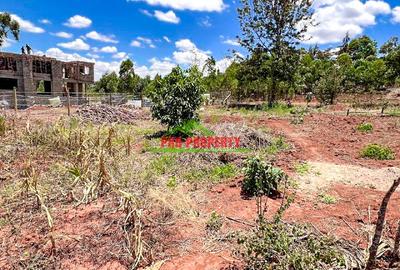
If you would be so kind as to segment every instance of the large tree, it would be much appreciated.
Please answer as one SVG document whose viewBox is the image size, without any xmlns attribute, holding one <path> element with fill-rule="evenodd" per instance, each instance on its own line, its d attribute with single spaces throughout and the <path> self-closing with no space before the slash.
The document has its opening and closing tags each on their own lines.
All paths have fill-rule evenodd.
<svg viewBox="0 0 400 270">
<path fill-rule="evenodd" d="M 365 59 L 368 57 L 376 57 L 377 51 L 377 45 L 376 41 L 373 40 L 367 36 L 361 36 L 361 37 L 351 40 L 351 41 L 348 46 L 348 52 L 352 58 L 354 60 L 358 60 Z"/>
<path fill-rule="evenodd" d="M 141 94 L 139 93 L 138 93 L 140 89 L 140 82 L 139 84 L 140 79 L 138 75 L 135 74 L 134 69 L 134 63 L 129 59 L 125 59 L 127 60 L 122 61 L 120 65 L 119 78 L 119 84 L 118 86 L 119 92 L 134 94 Z"/>
<path fill-rule="evenodd" d="M 0 47 L 3 45 L 4 41 L 8 38 L 9 34 L 13 34 L 11 35 L 17 40 L 19 40 L 20 26 L 18 22 L 16 20 L 12 19 L 11 15 L 8 13 L 0 13 Z"/>
<path fill-rule="evenodd" d="M 268 54 L 270 58 L 271 64 L 270 76 L 271 82 L 268 93 L 268 102 L 270 106 L 275 102 L 279 85 L 286 85 L 292 82 L 294 77 L 294 69 L 298 60 L 296 48 L 300 41 L 305 39 L 306 32 L 312 21 L 313 12 L 311 8 L 312 0 L 241 0 L 242 7 L 238 9 L 240 23 L 242 31 L 242 36 L 238 38 L 242 46 L 252 53 L 261 51 Z"/>
</svg>

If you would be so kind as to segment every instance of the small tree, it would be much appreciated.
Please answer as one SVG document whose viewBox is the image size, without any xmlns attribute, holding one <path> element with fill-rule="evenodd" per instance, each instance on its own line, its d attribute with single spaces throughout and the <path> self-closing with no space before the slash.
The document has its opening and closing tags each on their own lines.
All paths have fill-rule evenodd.
<svg viewBox="0 0 400 270">
<path fill-rule="evenodd" d="M 161 123 L 167 125 L 168 129 L 179 126 L 188 121 L 198 118 L 196 111 L 200 107 L 202 99 L 201 74 L 196 67 L 192 67 L 189 71 L 184 71 L 179 67 L 175 67 L 171 73 L 164 78 L 157 80 L 154 85 L 154 89 L 151 97 L 153 104 L 151 109 L 153 118 L 160 120 Z"/>
<path fill-rule="evenodd" d="M 333 104 L 335 100 L 340 92 L 342 87 L 343 78 L 338 67 L 333 65 L 327 69 L 317 84 L 316 89 L 316 95 L 321 104 Z"/>
<path fill-rule="evenodd" d="M 287 176 L 282 170 L 262 161 L 257 157 L 251 158 L 247 161 L 245 169 L 244 168 L 245 175 L 242 186 L 242 191 L 246 194 L 252 196 L 257 196 L 268 195 L 274 194 L 278 192 L 278 186 L 280 182 L 284 180 Z"/>
<path fill-rule="evenodd" d="M 119 79 L 118 75 L 114 72 L 110 73 L 107 73 L 102 76 L 99 81 L 96 82 L 94 89 L 96 92 L 105 93 L 113 93 L 118 92 L 119 80 Z"/>
</svg>

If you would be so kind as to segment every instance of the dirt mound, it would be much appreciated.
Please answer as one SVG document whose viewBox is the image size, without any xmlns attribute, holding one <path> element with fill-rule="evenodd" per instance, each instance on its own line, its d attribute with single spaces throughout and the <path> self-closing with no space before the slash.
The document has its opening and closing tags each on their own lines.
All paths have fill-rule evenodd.
<svg viewBox="0 0 400 270">
<path fill-rule="evenodd" d="M 138 109 L 134 109 L 123 106 L 111 106 L 104 104 L 98 104 L 96 105 L 87 105 L 83 106 L 78 109 L 77 113 L 82 119 L 86 121 L 90 121 L 94 123 L 110 123 L 131 124 L 138 120 L 145 120 L 150 118 L 150 115 L 144 110 Z"/>
<path fill-rule="evenodd" d="M 229 123 L 222 123 L 212 127 L 211 130 L 215 132 L 215 136 L 228 137 L 240 137 L 240 147 L 254 150 L 266 147 L 271 145 L 272 138 L 270 135 L 255 129 L 249 127 L 243 124 Z"/>
</svg>

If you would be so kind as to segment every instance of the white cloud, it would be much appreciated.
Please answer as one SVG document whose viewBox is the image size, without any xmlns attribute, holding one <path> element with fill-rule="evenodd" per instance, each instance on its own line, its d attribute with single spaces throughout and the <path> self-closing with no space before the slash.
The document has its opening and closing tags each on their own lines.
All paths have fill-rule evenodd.
<svg viewBox="0 0 400 270">
<path fill-rule="evenodd" d="M 114 46 L 106 46 L 102 48 L 98 51 L 100 52 L 107 53 L 117 53 L 118 51 L 118 49 Z"/>
<path fill-rule="evenodd" d="M 39 22 L 43 24 L 51 24 L 51 21 L 47 19 L 41 19 Z"/>
<path fill-rule="evenodd" d="M 87 53 L 86 55 L 91 58 L 97 59 L 102 58 L 97 54 Z"/>
<path fill-rule="evenodd" d="M 111 36 L 104 35 L 95 31 L 91 31 L 85 35 L 86 37 L 91 39 L 108 43 L 113 43 L 115 44 L 119 42 L 116 40 L 114 35 L 109 35 Z"/>
<path fill-rule="evenodd" d="M 151 39 L 139 36 L 129 44 L 133 47 L 139 47 L 143 48 L 146 44 L 149 48 L 156 48 L 156 47 Z"/>
<path fill-rule="evenodd" d="M 392 15 L 393 15 L 392 21 L 395 23 L 400 23 L 400 6 L 397 6 L 399 7 L 395 7 L 392 11 Z"/>
<path fill-rule="evenodd" d="M 176 47 L 178 50 L 174 52 L 173 53 L 173 58 L 177 64 L 188 65 L 196 65 L 202 68 L 209 57 L 211 53 L 210 51 L 203 51 L 197 48 L 197 47 L 191 40 L 187 39 L 184 39 L 180 40 L 175 43 Z"/>
<path fill-rule="evenodd" d="M 207 17 L 202 18 L 199 23 L 200 26 L 205 27 L 211 27 L 212 25 L 211 21 L 209 16 L 205 16 Z"/>
<path fill-rule="evenodd" d="M 167 36 L 163 36 L 163 38 L 167 43 L 171 43 L 171 41 Z"/>
<path fill-rule="evenodd" d="M 222 42 L 225 44 L 226 44 L 234 46 L 240 46 L 240 43 L 235 39 L 227 39 Z"/>
<path fill-rule="evenodd" d="M 180 18 L 176 16 L 176 14 L 171 10 L 167 11 L 169 12 L 164 12 L 157 10 L 155 10 L 154 15 L 157 19 L 161 21 L 170 23 L 177 24 L 180 22 Z"/>
<path fill-rule="evenodd" d="M 55 33 L 51 33 L 51 35 L 58 36 L 56 37 L 64 38 L 68 39 L 73 37 L 73 34 L 65 32 L 59 32 Z"/>
<path fill-rule="evenodd" d="M 390 7 L 387 3 L 383 1 L 369 0 L 364 3 L 359 0 L 315 0 L 314 5 L 315 10 L 314 19 L 318 25 L 314 26 L 310 26 L 307 35 L 307 40 L 303 43 L 314 44 L 316 43 L 321 44 L 336 43 L 341 41 L 348 32 L 351 38 L 352 37 L 363 33 L 364 29 L 365 28 L 376 24 L 376 16 L 390 13 Z"/>
<path fill-rule="evenodd" d="M 13 14 L 11 14 L 12 19 L 16 20 L 19 24 L 22 31 L 33 33 L 44 33 L 45 31 L 44 29 L 35 25 L 31 22 L 27 20 L 23 19 L 17 15 Z"/>
<path fill-rule="evenodd" d="M 80 15 L 76 15 L 74 16 L 69 18 L 68 21 L 63 25 L 73 28 L 85 28 L 89 27 L 92 23 L 92 21 L 88 18 Z"/>
<path fill-rule="evenodd" d="M 133 47 L 142 47 L 142 46 L 141 42 L 137 40 L 133 40 L 130 45 Z"/>
<path fill-rule="evenodd" d="M 172 62 L 167 59 L 161 60 L 163 61 L 156 59 L 158 58 L 151 58 L 149 62 L 151 63 L 150 67 L 144 66 L 140 66 L 135 68 L 135 73 L 142 77 L 149 76 L 153 78 L 158 74 L 162 76 L 168 75 L 171 71 L 176 65 L 176 64 Z"/>
<path fill-rule="evenodd" d="M 7 48 L 9 47 L 17 41 L 11 39 L 5 38 L 7 39 L 3 40 L 3 43 L 1 47 L 0 48 Z"/>
<path fill-rule="evenodd" d="M 370 0 L 365 3 L 365 7 L 368 12 L 372 14 L 378 15 L 379 14 L 389 14 L 391 13 L 391 9 L 389 4 L 383 1 L 377 0 L 379 1 L 374 0 Z"/>
<path fill-rule="evenodd" d="M 133 2 L 137 2 L 141 1 L 153 6 L 161 6 L 179 10 L 204 11 L 211 12 L 215 11 L 219 12 L 223 10 L 227 7 L 222 0 L 127 0 Z"/>
<path fill-rule="evenodd" d="M 216 62 L 216 69 L 223 73 L 224 73 L 229 66 L 234 62 L 234 59 L 232 58 L 226 58 L 228 57 L 224 58 Z"/>
<path fill-rule="evenodd" d="M 147 16 L 151 17 L 154 15 L 150 14 L 152 13 L 147 10 L 141 9 L 140 12 Z"/>
<path fill-rule="evenodd" d="M 58 43 L 57 46 L 73 50 L 89 50 L 90 48 L 90 46 L 81 39 L 80 38 L 73 41 L 65 43 Z"/>
<path fill-rule="evenodd" d="M 112 56 L 112 58 L 117 59 L 124 59 L 128 57 L 128 54 L 125 52 L 119 52 L 115 54 Z"/>
</svg>

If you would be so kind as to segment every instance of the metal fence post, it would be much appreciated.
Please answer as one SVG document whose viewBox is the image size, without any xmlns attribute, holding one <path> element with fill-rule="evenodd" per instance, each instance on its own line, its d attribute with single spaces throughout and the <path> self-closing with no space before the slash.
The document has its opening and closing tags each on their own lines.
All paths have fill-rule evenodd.
<svg viewBox="0 0 400 270">
<path fill-rule="evenodd" d="M 17 94 L 17 88 L 15 87 L 13 87 L 13 93 L 14 109 L 16 113 L 18 111 L 18 107 Z"/>
<path fill-rule="evenodd" d="M 70 109 L 70 104 L 71 106 L 70 101 L 70 94 L 68 89 L 67 92 L 67 102 L 68 116 L 72 115 L 71 114 Z"/>
</svg>

